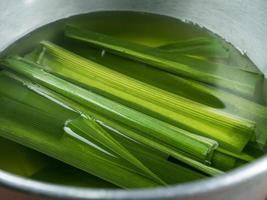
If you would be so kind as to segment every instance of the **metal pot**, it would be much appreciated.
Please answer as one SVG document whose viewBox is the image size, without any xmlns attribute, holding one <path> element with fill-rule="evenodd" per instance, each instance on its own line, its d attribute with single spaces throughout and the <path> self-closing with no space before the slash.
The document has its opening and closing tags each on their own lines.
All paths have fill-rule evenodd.
<svg viewBox="0 0 267 200">
<path fill-rule="evenodd" d="M 226 0 L 167 0 L 69 0 L 11 0 L 7 1 L 0 1 L 0 52 L 4 50 L 15 41 L 33 30 L 41 26 L 62 18 L 78 14 L 104 10 L 117 10 L 140 11 L 171 16 L 177 18 L 191 21 L 207 28 L 223 37 L 241 50 L 245 51 L 255 64 L 267 75 L 267 1 L 263 0 L 234 0 L 230 1 Z M 195 182 L 163 188 L 140 190 L 111 190 L 67 187 L 37 182 L 22 178 L 0 171 L 0 183 L 4 186 L 30 194 L 37 194 L 43 196 L 52 198 L 73 199 L 150 199 L 211 200 L 263 200 L 267 193 L 267 156 L 248 165 L 221 176 Z"/>
</svg>

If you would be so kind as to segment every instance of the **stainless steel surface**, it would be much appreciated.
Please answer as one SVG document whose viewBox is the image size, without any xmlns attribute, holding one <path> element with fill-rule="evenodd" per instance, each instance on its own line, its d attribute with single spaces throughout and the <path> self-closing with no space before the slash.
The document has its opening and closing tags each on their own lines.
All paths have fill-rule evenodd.
<svg viewBox="0 0 267 200">
<path fill-rule="evenodd" d="M 209 29 L 223 37 L 245 52 L 260 68 L 267 76 L 267 1 L 265 0 L 194 0 L 81 0 L 12 0 L 6 1 L 2 0 L 0 3 L 0 51 L 2 51 L 16 40 L 26 34 L 40 26 L 59 19 L 73 15 L 95 11 L 106 10 L 128 10 L 141 11 L 162 14 L 194 22 Z M 79 199 L 167 199 L 190 200 L 263 200 L 267 192 L 267 157 L 265 157 L 247 166 L 222 176 L 187 184 L 147 190 L 133 190 L 129 191 L 119 190 L 96 190 L 81 188 L 75 188 L 52 185 L 28 180 L 11 175 L 4 172 L 0 172 L 0 181 L 2 185 L 26 192 L 52 197 Z"/>
</svg>

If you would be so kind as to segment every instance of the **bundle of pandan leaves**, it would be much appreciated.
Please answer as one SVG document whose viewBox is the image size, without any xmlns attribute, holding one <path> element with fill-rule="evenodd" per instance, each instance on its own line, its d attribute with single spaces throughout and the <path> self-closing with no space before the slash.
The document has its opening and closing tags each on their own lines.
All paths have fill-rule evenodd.
<svg viewBox="0 0 267 200">
<path fill-rule="evenodd" d="M 161 186 L 195 180 L 206 177 L 218 175 L 262 156 L 267 137 L 267 108 L 252 100 L 258 86 L 263 80 L 263 75 L 252 65 L 231 65 L 224 62 L 232 52 L 214 39 L 201 37 L 183 41 L 179 41 L 154 48 L 121 40 L 107 35 L 71 26 L 66 26 L 65 33 L 66 43 L 59 45 L 43 40 L 38 47 L 26 56 L 12 55 L 1 60 L 0 83 L 0 136 L 68 164 L 122 188 L 135 188 Z M 104 55 L 106 59 L 100 59 Z"/>
</svg>

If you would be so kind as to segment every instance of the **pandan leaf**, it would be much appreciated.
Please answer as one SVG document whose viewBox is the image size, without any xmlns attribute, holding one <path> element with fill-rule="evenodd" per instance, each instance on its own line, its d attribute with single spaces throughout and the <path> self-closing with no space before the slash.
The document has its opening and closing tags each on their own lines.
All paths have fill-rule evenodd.
<svg viewBox="0 0 267 200">
<path fill-rule="evenodd" d="M 218 41 L 205 37 L 194 37 L 189 39 L 177 41 L 171 42 L 168 43 L 157 47 L 157 48 L 168 51 L 179 51 L 181 49 L 191 47 L 200 47 L 210 45 Z"/>
<path fill-rule="evenodd" d="M 215 151 L 218 152 L 220 154 L 224 154 L 232 157 L 236 159 L 242 160 L 246 162 L 250 162 L 256 159 L 257 157 L 251 155 L 244 152 L 243 152 L 239 154 L 234 153 L 230 151 L 220 148 L 219 148 Z"/>
<path fill-rule="evenodd" d="M 107 129 L 113 136 L 125 146 L 127 146 L 129 151 L 135 155 L 142 162 L 151 169 L 154 173 L 159 175 L 163 180 L 169 184 L 180 183 L 190 180 L 196 180 L 197 177 L 197 179 L 206 177 L 207 176 L 201 174 L 183 166 L 184 165 L 177 165 L 172 163 L 168 161 L 163 157 L 158 157 L 158 152 L 154 150 L 151 151 L 151 150 L 148 146 L 144 145 L 140 145 L 140 144 L 136 142 L 132 142 L 132 138 L 123 137 L 121 138 L 114 129 Z M 165 173 L 169 170 L 173 172 L 171 173 Z M 169 169 L 166 167 L 169 166 Z M 190 170 L 187 172 L 185 171 Z"/>
<path fill-rule="evenodd" d="M 239 153 L 245 146 L 251 137 L 255 127 L 252 122 L 224 113 L 219 110 L 215 110 L 184 98 L 151 86 L 111 70 L 103 66 L 86 59 L 80 57 L 57 46 L 47 42 L 43 42 L 44 48 L 40 55 L 39 61 L 44 67 L 48 71 L 60 76 L 74 81 L 89 87 L 90 90 L 95 90 L 105 96 L 107 93 L 109 98 L 115 97 L 115 100 L 121 99 L 121 102 L 129 106 L 143 108 L 139 111 L 146 112 L 152 116 L 189 130 L 203 135 L 218 140 L 223 147 L 230 148 Z"/>
<path fill-rule="evenodd" d="M 32 110 L 33 109 L 29 109 L 29 111 L 22 111 L 26 117 L 26 112 L 31 116 L 36 114 L 35 118 L 38 119 L 41 117 L 40 121 L 45 121 L 52 120 L 54 125 L 57 121 L 57 127 L 50 125 L 48 131 L 52 132 L 57 130 L 59 133 L 61 128 L 62 130 L 62 125 L 64 125 L 64 129 L 68 134 L 67 130 L 89 140 L 95 140 L 112 151 L 123 159 L 125 159 L 138 168 L 139 168 L 150 177 L 152 177 L 157 181 L 162 184 L 164 184 L 159 178 L 152 173 L 141 163 L 124 148 L 120 143 L 115 140 L 107 133 L 89 116 L 84 116 L 86 115 L 78 116 L 81 114 L 73 113 L 71 112 L 67 113 L 66 109 L 61 107 L 59 111 L 59 106 L 53 105 L 53 102 L 45 100 L 46 97 L 41 97 L 36 94 L 32 92 L 25 92 L 25 90 L 18 90 L 16 86 L 10 82 L 10 78 L 12 78 L 12 74 L 4 73 L 2 75 L 1 85 L 11 89 L 12 90 L 1 91 L 0 89 L 0 94 L 4 95 L 26 105 L 30 106 L 34 106 L 34 109 L 39 109 L 43 108 L 42 113 L 35 114 L 31 114 Z M 32 122 L 25 117 L 22 121 L 25 123 Z M 3 113 L 5 116 L 14 115 L 14 113 L 5 113 L 3 109 Z M 14 107 L 13 110 L 19 112 L 20 107 L 16 108 Z M 47 120 L 46 113 L 51 113 L 48 120 Z M 44 123 L 43 126 L 47 128 L 47 123 Z M 34 103 L 28 103 L 34 99 Z M 60 116 L 56 114 L 62 114 Z M 38 126 L 42 126 L 39 123 Z M 32 87 L 28 85 L 29 88 Z M 21 94 L 18 96 L 19 92 Z M 22 83 L 25 85 L 25 82 Z"/>
<path fill-rule="evenodd" d="M 159 141 L 154 140 L 156 139 L 151 138 L 147 138 L 143 136 L 142 137 L 142 133 L 137 134 L 139 133 L 137 131 L 133 131 L 129 128 L 123 126 L 110 121 L 107 119 L 103 119 L 107 122 L 105 123 L 101 123 L 102 125 L 111 130 L 113 130 L 113 129 L 109 127 L 113 127 L 123 135 L 124 135 L 135 140 L 140 142 L 146 145 L 161 151 L 162 152 L 166 153 L 168 155 L 172 156 L 183 163 L 184 163 L 206 174 L 213 176 L 223 174 L 223 172 L 215 168 L 206 165 L 198 161 L 193 159 L 189 157 L 185 154 L 185 155 L 169 146 L 163 144 Z"/>
<path fill-rule="evenodd" d="M 71 137 L 63 132 L 64 125 L 62 125 L 61 130 L 57 129 L 53 131 L 43 129 L 44 125 L 49 126 L 53 126 L 54 121 L 52 118 L 49 122 L 50 115 L 44 116 L 44 113 L 25 104 L 17 102 L 5 97 L 1 97 L 0 100 L 1 113 L 0 118 L 0 126 L 1 136 L 38 151 L 88 172 L 100 177 L 121 187 L 129 188 L 134 187 L 145 187 L 156 186 L 158 184 L 147 178 L 123 161 L 115 157 L 111 154 L 99 150 L 93 146 L 90 146 L 87 140 L 80 140 L 79 137 Z M 29 124 L 25 123 L 26 120 L 30 120 Z M 36 118 L 36 116 L 43 116 L 40 118 Z M 132 180 L 127 180 L 128 177 Z"/>
<path fill-rule="evenodd" d="M 267 126 L 267 107 L 247 99 L 234 94 L 230 93 L 226 91 L 220 90 L 218 88 L 210 87 L 203 85 L 191 80 L 176 77 L 176 78 L 171 80 L 171 77 L 169 77 L 170 81 L 169 84 L 176 84 L 183 85 L 186 90 L 190 91 L 192 87 L 192 90 L 207 93 L 221 100 L 224 105 L 221 109 L 225 112 L 241 117 L 241 118 L 250 120 L 256 122 L 256 127 L 255 131 L 258 143 L 265 145 L 267 138 L 266 130 Z M 197 97 L 194 97 L 196 100 L 197 102 Z M 186 93 L 185 89 L 183 92 Z"/>
<path fill-rule="evenodd" d="M 105 128 L 111 131 L 116 132 L 124 136 L 132 139 L 156 150 L 151 153 L 164 158 L 162 159 L 167 159 L 168 156 L 172 156 L 178 160 L 206 174 L 211 175 L 217 175 L 223 173 L 223 172 L 208 166 L 190 158 L 180 153 L 176 150 L 170 146 L 165 145 L 160 142 L 150 137 L 145 137 L 143 132 L 138 131 L 134 130 L 115 121 L 111 119 L 102 116 L 96 113 L 85 108 L 80 105 L 65 98 L 45 88 L 35 85 L 30 82 L 13 75 L 8 74 L 16 80 L 21 82 L 21 83 L 29 88 L 33 91 L 41 95 L 53 100 L 55 102 L 59 102 L 65 106 L 84 114 L 84 115 L 88 115 L 93 116 L 97 119 L 97 123 L 98 123 Z M 164 153 L 160 155 L 159 151 Z"/>
<path fill-rule="evenodd" d="M 26 127 L 16 122 L 11 121 L 6 119 L 0 118 L 1 123 L 0 128 L 2 132 L 1 136 L 26 146 L 34 149 L 50 156 L 54 158 L 62 161 L 86 171 L 100 177 L 117 185 L 121 187 L 127 188 L 140 187 L 154 187 L 158 185 L 158 184 L 138 174 L 119 166 L 117 163 L 107 161 L 109 160 L 97 158 L 95 152 L 91 153 L 88 149 L 88 145 L 82 145 L 80 141 L 75 142 L 75 140 L 71 138 L 65 138 L 61 145 L 58 145 L 58 140 L 54 141 L 51 136 L 52 134 L 48 137 L 49 134 L 26 129 Z M 48 136 L 46 137 L 39 137 L 41 136 Z M 64 146 L 64 151 L 62 147 L 62 146 Z M 41 140 L 45 142 L 39 141 Z"/>
<path fill-rule="evenodd" d="M 83 89 L 43 71 L 41 67 L 31 62 L 19 57 L 7 58 L 2 64 L 7 67 L 7 69 L 14 71 L 31 79 L 59 93 L 64 95 L 73 100 L 85 106 L 95 110 L 109 117 L 115 118 L 125 124 L 132 127 L 145 132 L 151 136 L 171 145 L 179 150 L 200 158 L 201 159 L 206 159 L 210 157 L 217 146 L 217 142 L 198 136 L 194 138 L 194 134 L 188 132 L 170 125 L 161 121 L 129 108 L 89 91 Z"/>
<path fill-rule="evenodd" d="M 257 142 L 263 145 L 265 144 L 267 137 L 266 131 L 267 127 L 267 107 L 257 103 L 226 91 L 203 84 L 167 73 L 148 66 L 143 64 L 134 62 L 108 53 L 106 53 L 104 57 L 101 56 L 101 52 L 90 48 L 86 45 L 78 44 L 74 45 L 70 43 L 65 43 L 65 47 L 74 52 L 82 56 L 92 60 L 102 65 L 107 66 L 112 69 L 138 80 L 154 86 L 178 95 L 191 100 L 229 113 L 256 122 L 256 126 Z M 34 60 L 35 60 L 41 52 L 36 50 Z"/>
<path fill-rule="evenodd" d="M 169 72 L 213 85 L 235 91 L 250 96 L 254 94 L 256 85 L 263 77 L 260 75 L 234 68 L 221 66 L 219 65 L 214 66 L 201 60 L 182 56 L 172 55 L 167 52 L 165 53 L 157 49 L 148 47 L 117 39 L 106 35 L 86 30 L 82 30 L 71 26 L 66 26 L 65 36 L 78 40 L 83 41 L 88 43 L 105 49 L 115 54 L 139 61 Z"/>
<path fill-rule="evenodd" d="M 177 41 L 163 45 L 159 46 L 158 48 L 169 52 L 173 54 L 183 54 L 192 57 L 211 62 L 215 65 L 220 65 L 225 64 L 225 68 L 229 66 L 233 67 L 258 74 L 262 74 L 253 63 L 249 61 L 250 60 L 229 44 L 225 42 L 220 41 L 214 38 L 197 37 L 186 40 Z"/>
<path fill-rule="evenodd" d="M 230 170 L 234 168 L 236 163 L 236 159 L 233 157 L 229 156 L 226 154 L 220 152 L 216 152 L 213 157 L 212 164 L 213 167 L 221 170 L 226 171 Z"/>
<path fill-rule="evenodd" d="M 94 140 L 101 144 L 107 148 L 115 154 L 116 154 L 127 160 L 129 162 L 139 168 L 146 173 L 156 181 L 164 185 L 165 183 L 159 178 L 154 174 L 134 156 L 121 144 L 116 140 L 105 130 L 98 124 L 94 118 L 88 115 L 83 116 L 77 119 L 68 121 L 65 125 L 65 128 L 67 128 L 72 131 L 79 134 L 80 135 L 84 138 L 89 138 Z"/>
<path fill-rule="evenodd" d="M 169 53 L 177 55 L 181 54 L 199 56 L 205 59 L 210 57 L 215 58 L 223 58 L 225 59 L 229 57 L 229 49 L 225 48 L 221 44 L 221 43 L 214 39 L 207 38 L 203 37 L 198 37 L 200 38 L 193 38 L 186 40 L 178 41 L 160 46 L 158 48 Z"/>
<path fill-rule="evenodd" d="M 79 168 L 88 172 L 88 167 L 92 170 L 89 166 L 87 166 L 81 156 L 77 156 L 77 158 L 71 153 L 65 152 L 65 157 L 60 157 L 62 154 L 56 149 L 60 149 L 62 151 L 68 151 L 65 149 L 68 149 L 77 153 L 76 149 L 77 141 L 82 147 L 77 149 L 82 151 L 78 154 L 89 153 L 91 152 L 101 160 L 105 160 L 107 164 L 102 163 L 101 165 L 111 167 L 108 165 L 112 163 L 116 165 L 110 169 L 113 170 L 120 171 L 123 175 L 123 170 L 134 172 L 138 177 L 140 172 L 137 171 L 126 163 L 104 151 L 97 151 L 98 148 L 93 148 L 95 147 L 89 144 L 90 140 L 86 140 L 86 139 L 83 135 L 79 135 L 79 132 L 75 133 L 75 132 L 69 134 L 68 131 L 64 133 L 59 138 L 57 134 L 53 134 L 46 132 L 44 136 L 36 133 L 42 133 L 42 127 L 37 126 L 44 121 L 37 120 L 37 122 L 35 118 L 30 121 L 36 125 L 33 127 L 15 119 L 13 115 L 22 115 L 29 120 L 31 116 L 35 117 L 35 115 L 42 114 L 38 112 L 44 112 L 36 109 L 33 113 L 33 107 L 26 105 L 36 102 L 37 98 L 27 99 L 29 101 L 23 102 L 26 104 L 19 103 L 9 99 L 6 100 L 2 97 L 0 102 L 1 110 L 7 111 L 7 110 L 14 111 L 9 114 L 4 114 L 0 115 L 0 121 L 6 123 L 1 123 L 0 128 L 2 130 L 10 130 L 7 134 L 3 133 L 4 136 L 30 147 L 41 151 L 46 153 L 48 150 L 48 155 L 56 158 L 65 161 L 69 159 L 76 159 L 76 161 L 67 161 L 67 163 L 80 162 L 84 164 L 80 167 L 81 164 L 77 164 L 73 165 Z M 155 171 L 161 176 L 167 171 L 176 174 L 168 177 L 163 176 L 165 180 L 169 183 L 180 182 L 187 179 L 190 180 L 194 180 L 203 176 L 191 170 L 187 169 L 183 167 L 175 166 L 171 166 L 172 164 L 165 161 L 163 157 L 158 157 L 158 152 L 153 156 L 157 160 L 153 163 L 150 159 L 148 163 L 152 162 L 157 170 L 152 170 Z M 56 100 L 53 96 L 49 96 L 40 90 L 40 86 L 33 84 L 26 84 L 30 81 L 23 81 L 23 79 L 15 75 L 8 73 L 4 73 L 7 77 L 4 81 L 2 76 L 0 82 L 10 82 L 9 88 L 13 88 L 13 91 L 15 91 L 15 87 L 22 93 L 24 92 L 30 95 L 29 91 L 34 92 L 38 98 L 46 97 L 48 101 L 52 100 L 52 102 L 56 103 L 53 108 L 55 108 L 58 106 L 62 106 L 66 108 L 71 108 L 63 102 Z M 108 176 L 108 174 L 113 175 L 116 177 L 105 179 L 115 183 L 112 179 L 121 178 L 121 176 L 117 177 L 116 173 L 107 171 L 105 172 L 109 173 L 104 176 Z M 57 141 L 56 145 L 60 147 L 51 147 L 51 137 L 52 137 Z M 126 147 L 135 145 L 137 149 L 145 148 L 142 146 L 138 146 L 137 147 L 138 143 L 136 143 L 129 145 L 129 140 Z M 23 137 L 28 134 L 34 134 L 34 136 L 27 140 Z M 93 174 L 98 175 L 104 173 L 103 168 L 99 167 L 99 172 Z M 25 134 L 21 134 L 20 128 L 17 129 L 18 126 L 23 126 L 23 130 L 26 130 Z M 75 119 L 75 123 L 77 126 L 82 125 L 82 123 L 78 123 Z M 67 139 L 67 141 L 71 140 L 69 145 L 65 146 Z M 50 145 L 48 149 L 42 149 L 46 145 Z M 21 83 L 21 85 L 16 85 L 17 81 Z M 119 180 L 119 183 L 123 183 L 124 180 Z M 3 107 L 8 103 L 10 105 L 7 107 Z M 138 156 L 144 158 L 139 152 Z M 127 177 L 127 173 L 126 173 L 124 178 L 125 180 Z M 8 128 L 11 122 L 13 125 Z M 119 134 L 114 141 L 117 141 Z M 88 163 L 93 160 L 88 159 Z M 64 130 L 66 131 L 66 126 L 64 126 Z M 16 96 L 15 92 L 12 96 Z M 90 134 L 88 129 L 87 134 Z M 152 151 L 153 155 L 156 152 Z M 68 121 L 67 124 L 72 123 Z M 113 133 L 112 138 L 115 136 Z M 149 151 L 146 148 L 145 151 Z M 145 164 L 145 166 L 148 162 L 148 160 Z M 157 164 L 162 162 L 162 164 Z M 120 167 L 122 167 L 122 172 Z M 39 137 L 39 140 L 36 139 Z M 50 140 L 47 140 L 48 137 Z M 32 97 L 35 95 L 31 95 Z M 53 123 L 53 121 L 49 123 Z M 3 112 L 8 113 L 10 112 Z M 104 177 L 100 176 L 102 178 Z M 124 186 L 118 185 L 124 187 Z"/>
<path fill-rule="evenodd" d="M 223 102 L 219 99 L 212 95 L 208 93 L 194 88 L 189 85 L 191 84 L 186 84 L 181 81 L 179 81 L 179 77 L 163 71 L 153 68 L 141 63 L 135 62 L 134 61 L 105 52 L 104 56 L 101 55 L 101 51 L 97 49 L 92 49 L 86 44 L 73 43 L 73 41 L 67 41 L 62 44 L 64 48 L 68 49 L 68 50 L 88 59 L 93 60 L 98 63 L 116 71 L 148 84 L 152 85 L 166 91 L 174 93 L 184 97 L 191 100 L 216 108 L 223 108 L 224 106 Z M 36 62 L 40 54 L 40 49 L 38 48 L 31 53 L 26 55 L 26 58 Z M 42 56 L 41 63 L 45 63 L 45 57 Z"/>
</svg>

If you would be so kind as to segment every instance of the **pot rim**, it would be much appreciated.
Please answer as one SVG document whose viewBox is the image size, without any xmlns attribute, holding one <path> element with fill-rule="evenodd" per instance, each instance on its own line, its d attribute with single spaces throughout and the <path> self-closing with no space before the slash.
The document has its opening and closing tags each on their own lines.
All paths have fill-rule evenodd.
<svg viewBox="0 0 267 200">
<path fill-rule="evenodd" d="M 212 192 L 216 192 L 222 189 L 230 188 L 240 183 L 250 180 L 267 172 L 267 156 L 262 157 L 254 162 L 217 177 L 214 177 L 192 182 L 165 187 L 161 187 L 148 189 L 135 189 L 131 190 L 115 189 L 92 189 L 81 187 L 66 186 L 36 181 L 14 175 L 0 170 L 0 183 L 7 188 L 16 189 L 19 191 L 39 196 L 67 199 L 141 199 L 162 199 L 180 197 L 194 196 Z"/>
<path fill-rule="evenodd" d="M 212 192 L 216 192 L 230 188 L 241 183 L 249 181 L 266 173 L 267 173 L 267 155 L 257 160 L 244 166 L 231 171 L 223 175 L 192 182 L 170 186 L 147 189 L 135 189 L 131 190 L 113 189 L 92 189 L 81 187 L 66 186 L 42 182 L 28 179 L 0 170 L 0 185 L 9 188 L 35 195 L 41 195 L 39 196 L 67 199 L 155 199 L 184 198 L 190 196 L 195 196 L 205 194 Z M 3 46 L 3 51 L 15 41 L 26 35 L 37 28 L 38 28 L 46 24 L 40 24 L 34 27 L 30 30 L 27 30 L 17 38 Z M 74 16 L 71 13 L 70 16 Z"/>
</svg>

